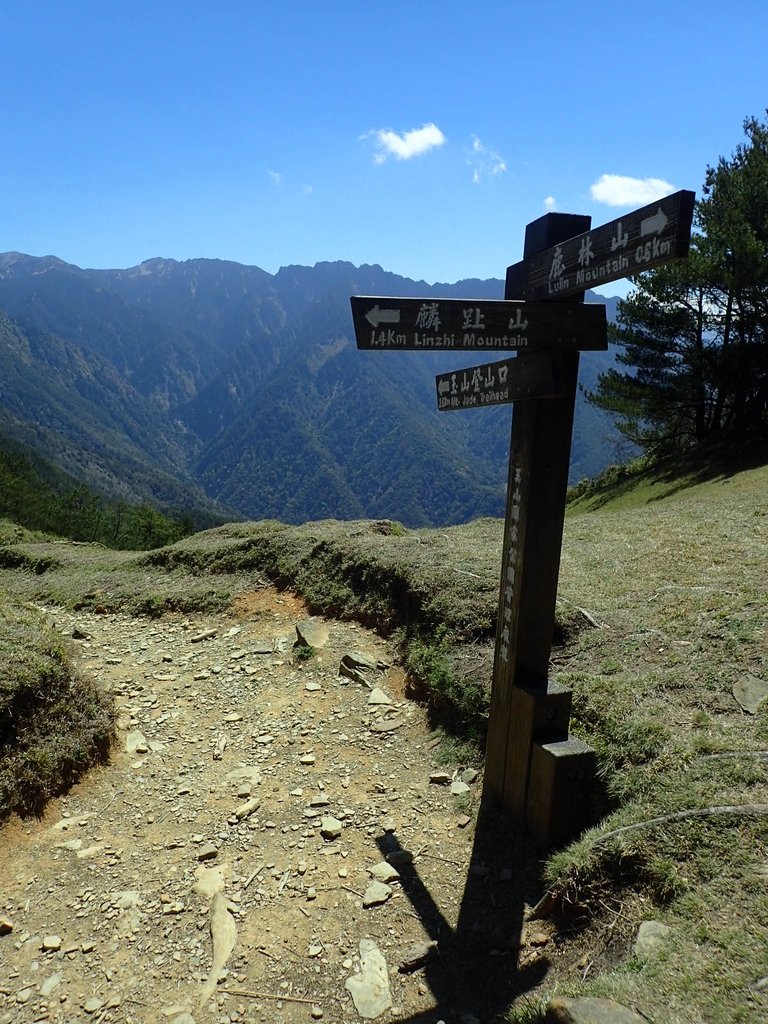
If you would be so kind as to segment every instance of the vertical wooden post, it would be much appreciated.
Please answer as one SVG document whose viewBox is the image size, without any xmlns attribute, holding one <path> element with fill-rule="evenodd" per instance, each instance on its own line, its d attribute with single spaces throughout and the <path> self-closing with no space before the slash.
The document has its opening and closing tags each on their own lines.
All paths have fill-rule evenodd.
<svg viewBox="0 0 768 1024">
<path fill-rule="evenodd" d="M 500 803 L 521 825 L 525 822 L 533 742 L 567 740 L 571 695 L 546 678 L 552 643 L 579 357 L 578 353 L 553 350 L 549 353 L 553 372 L 562 386 L 562 397 L 516 403 L 513 414 L 497 637 L 486 756 L 485 790 L 494 802 Z M 524 259 L 589 229 L 590 217 L 549 213 L 526 228 Z M 525 298 L 523 265 L 518 264 L 508 269 L 505 299 Z M 524 351 L 517 358 L 526 359 Z"/>
</svg>

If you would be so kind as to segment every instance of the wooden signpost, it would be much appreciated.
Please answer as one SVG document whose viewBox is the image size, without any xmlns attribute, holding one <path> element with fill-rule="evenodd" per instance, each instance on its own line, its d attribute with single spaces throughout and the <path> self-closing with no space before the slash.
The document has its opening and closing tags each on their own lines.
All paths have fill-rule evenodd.
<svg viewBox="0 0 768 1024">
<path fill-rule="evenodd" d="M 442 374 L 436 377 L 437 404 L 439 410 L 465 409 L 492 405 L 505 404 L 526 399 L 552 397 L 562 393 L 567 384 L 559 377 L 548 353 L 540 352 L 522 359 L 513 358 Z"/>
<path fill-rule="evenodd" d="M 510 358 L 436 376 L 437 405 L 442 412 L 514 402 L 494 666 L 486 752 L 484 798 L 499 805 L 542 846 L 555 845 L 581 831 L 585 818 L 584 804 L 594 766 L 594 751 L 569 733 L 571 693 L 549 678 L 573 421 L 580 351 L 607 348 L 604 305 L 583 305 L 583 290 L 687 256 L 695 194 L 684 190 L 592 231 L 589 217 L 551 213 L 527 225 L 523 261 L 508 268 L 504 302 L 357 297 L 351 299 L 358 347 L 369 349 L 517 350 Z"/>
<path fill-rule="evenodd" d="M 684 189 L 593 230 L 588 229 L 577 235 L 550 242 L 545 249 L 526 256 L 522 262 L 509 268 L 507 273 L 508 295 L 511 286 L 516 298 L 531 300 L 562 298 L 651 269 L 670 261 L 687 257 L 689 246 L 695 193 Z"/>
<path fill-rule="evenodd" d="M 600 349 L 606 347 L 606 324 L 604 307 L 570 303 L 554 310 L 551 303 L 528 303 L 521 301 L 362 297 L 351 298 L 357 345 L 359 349 L 472 351 L 493 350 L 540 350 L 554 345 L 576 349 Z"/>
</svg>

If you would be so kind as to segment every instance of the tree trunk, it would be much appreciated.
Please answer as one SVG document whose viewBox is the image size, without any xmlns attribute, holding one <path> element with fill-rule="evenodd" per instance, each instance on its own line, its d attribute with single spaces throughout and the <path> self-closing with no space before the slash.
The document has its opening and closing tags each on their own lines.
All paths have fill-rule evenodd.
<svg viewBox="0 0 768 1024">
<path fill-rule="evenodd" d="M 713 410 L 712 423 L 712 432 L 717 433 L 722 430 L 724 412 L 729 390 L 730 374 L 728 367 L 731 355 L 731 337 L 733 313 L 733 293 L 729 287 L 727 294 L 726 306 L 721 347 L 721 361 L 718 376 L 718 388 Z"/>
</svg>

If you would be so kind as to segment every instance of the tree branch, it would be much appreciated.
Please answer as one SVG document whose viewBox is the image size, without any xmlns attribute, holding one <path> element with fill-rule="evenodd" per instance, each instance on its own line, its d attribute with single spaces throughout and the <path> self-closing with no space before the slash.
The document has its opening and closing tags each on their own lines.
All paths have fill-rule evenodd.
<svg viewBox="0 0 768 1024">
<path fill-rule="evenodd" d="M 647 828 L 696 817 L 703 818 L 713 817 L 718 815 L 763 816 L 768 816 L 768 804 L 749 804 L 740 806 L 732 805 L 726 805 L 676 812 L 618 828 L 597 837 L 592 845 L 598 845 L 618 836 Z"/>
</svg>

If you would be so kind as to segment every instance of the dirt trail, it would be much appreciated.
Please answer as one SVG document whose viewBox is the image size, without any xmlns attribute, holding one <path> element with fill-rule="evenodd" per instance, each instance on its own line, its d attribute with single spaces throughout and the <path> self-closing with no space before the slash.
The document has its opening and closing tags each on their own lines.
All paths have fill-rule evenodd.
<svg viewBox="0 0 768 1024">
<path fill-rule="evenodd" d="M 327 621 L 328 644 L 303 661 L 294 649 L 297 622 L 308 617 L 299 600 L 269 590 L 242 597 L 230 617 L 142 620 L 112 615 L 52 613 L 58 628 L 75 639 L 81 668 L 113 690 L 119 715 L 119 734 L 110 765 L 95 770 L 67 796 L 52 802 L 41 822 L 12 820 L 0 833 L 0 913 L 14 928 L 0 939 L 0 1024 L 118 1022 L 355 1022 L 375 1012 L 384 1021 L 472 1020 L 472 985 L 453 1015 L 431 989 L 428 970 L 397 971 L 408 950 L 455 929 L 472 855 L 474 815 L 480 784 L 467 772 L 464 796 L 431 779 L 435 745 L 422 708 L 404 697 L 401 671 L 390 665 L 384 641 L 354 624 Z M 341 657 L 359 651 L 379 667 L 361 669 L 377 692 L 337 673 Z M 393 869 L 408 873 L 435 913 L 420 911 Z M 382 880 L 370 891 L 376 864 Z M 364 897 L 382 901 L 364 908 Z"/>
</svg>

